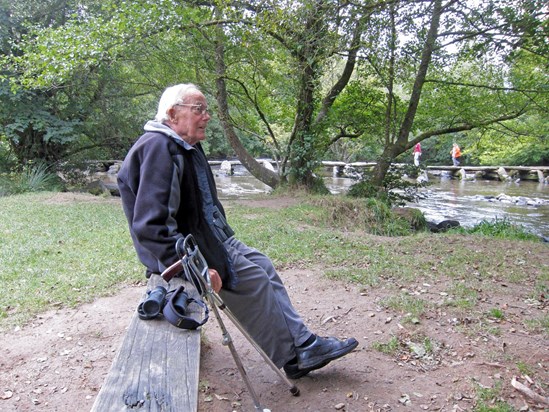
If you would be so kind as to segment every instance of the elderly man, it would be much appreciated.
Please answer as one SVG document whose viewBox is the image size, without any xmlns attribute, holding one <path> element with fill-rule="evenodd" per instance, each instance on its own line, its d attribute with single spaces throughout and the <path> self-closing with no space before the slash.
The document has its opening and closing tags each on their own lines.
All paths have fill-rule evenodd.
<svg viewBox="0 0 549 412">
<path fill-rule="evenodd" d="M 288 378 L 297 379 L 352 351 L 359 343 L 353 338 L 343 340 L 316 336 L 306 326 L 292 305 L 285 288 L 270 259 L 256 250 L 237 240 L 225 219 L 225 212 L 217 196 L 214 179 L 200 143 L 206 138 L 206 128 L 210 118 L 207 101 L 202 92 L 194 84 L 180 84 L 166 89 L 160 100 L 155 120 L 146 123 L 143 134 L 129 151 L 118 174 L 118 180 L 124 211 L 128 220 L 130 232 L 138 257 L 146 268 L 146 276 L 161 272 L 178 260 L 175 245 L 178 239 L 192 233 L 208 263 L 213 288 L 253 338 L 278 367 L 283 367 Z"/>
</svg>

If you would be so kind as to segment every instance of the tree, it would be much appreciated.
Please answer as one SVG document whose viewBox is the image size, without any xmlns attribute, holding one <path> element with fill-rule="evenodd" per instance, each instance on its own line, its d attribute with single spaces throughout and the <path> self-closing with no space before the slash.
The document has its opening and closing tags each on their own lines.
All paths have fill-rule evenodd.
<svg viewBox="0 0 549 412">
<path fill-rule="evenodd" d="M 53 1 L 30 2 L 26 1 L 0 3 L 1 11 L 0 16 L 4 16 L 6 25 L 0 33 L 0 42 L 3 46 L 0 58 L 5 63 L 0 74 L 0 136 L 21 165 L 37 159 L 53 164 L 72 158 L 79 152 L 94 150 L 96 155 L 114 154 L 119 156 L 125 153 L 129 140 L 137 135 L 137 131 L 129 132 L 128 121 L 137 110 L 134 105 L 128 105 L 127 98 L 132 96 L 131 87 L 138 88 L 120 77 L 124 72 L 124 61 L 115 66 L 95 67 L 91 70 L 84 70 L 80 67 L 70 71 L 68 76 L 50 75 L 64 65 L 60 63 L 47 68 L 50 72 L 40 69 L 48 66 L 47 49 L 39 49 L 41 34 L 62 33 L 66 23 L 76 16 L 80 18 L 99 10 L 98 3 L 91 0 L 84 2 L 57 0 Z M 47 46 L 59 51 L 67 51 L 61 34 L 57 43 L 52 35 Z M 38 71 L 48 77 L 49 81 L 36 81 Z M 139 107 L 147 103 L 140 100 Z M 122 102 L 120 96 L 126 97 Z"/>
<path fill-rule="evenodd" d="M 335 30 L 352 19 L 343 17 L 343 8 L 335 8 L 331 2 L 313 0 L 281 10 L 275 4 L 262 4 L 262 8 L 249 6 L 253 12 L 254 26 L 259 28 L 261 38 L 270 38 L 269 46 L 282 48 L 275 54 L 286 57 L 286 64 L 280 67 L 287 72 L 285 77 L 273 76 L 273 71 L 264 71 L 258 66 L 252 67 L 253 78 L 247 78 L 244 71 L 234 74 L 240 76 L 237 80 L 227 72 L 225 61 L 225 39 L 218 37 L 216 44 L 217 80 L 217 92 L 220 115 L 227 135 L 239 157 L 254 176 L 273 187 L 285 181 L 287 175 L 291 182 L 311 188 L 317 186 L 318 181 L 313 173 L 321 154 L 326 151 L 327 142 L 317 138 L 319 130 L 325 127 L 324 120 L 334 101 L 347 84 L 354 68 L 362 26 L 361 21 L 351 25 L 353 29 L 349 52 L 344 70 L 319 104 L 318 99 L 321 88 L 320 81 L 328 61 L 341 46 L 341 38 L 334 37 L 330 31 L 330 27 Z M 262 120 L 261 125 L 276 148 L 275 157 L 279 159 L 281 173 L 276 175 L 264 168 L 248 155 L 233 130 L 229 118 L 229 96 L 227 81 L 233 83 L 234 93 L 241 93 Z M 272 120 L 278 120 L 275 115 L 267 116 L 275 111 L 269 104 L 256 98 L 258 94 L 266 95 L 280 105 L 285 100 L 262 90 L 270 85 L 275 91 L 284 90 L 295 100 L 295 114 L 293 124 L 286 119 L 280 119 L 287 128 L 281 133 L 288 136 L 284 147 L 273 129 Z M 275 78 L 285 83 L 289 78 L 292 90 L 279 83 L 275 86 L 269 81 Z M 266 74 L 272 75 L 265 77 L 259 86 L 256 79 Z M 294 77 L 287 74 L 289 69 L 295 72 Z M 225 35 L 218 29 L 220 36 Z M 249 61 L 258 61 L 257 57 Z M 257 130 L 256 134 L 260 135 L 261 131 Z"/>
<path fill-rule="evenodd" d="M 546 59 L 548 49 L 541 40 L 548 29 L 543 22 L 548 12 L 538 0 L 521 1 L 507 7 L 489 0 L 471 3 L 452 0 L 377 2 L 367 0 L 350 2 L 312 0 L 290 1 L 244 1 L 232 3 L 222 1 L 180 2 L 134 0 L 130 2 L 104 2 L 101 7 L 74 14 L 62 27 L 36 30 L 23 43 L 21 55 L 11 59 L 25 74 L 20 83 L 29 87 L 68 88 L 76 76 L 99 73 L 113 74 L 112 68 L 127 70 L 126 83 L 135 75 L 146 84 L 143 100 L 148 101 L 167 84 L 187 80 L 200 84 L 207 95 L 214 96 L 220 123 L 234 151 L 254 176 L 274 187 L 287 182 L 312 188 L 319 187 L 314 168 L 330 148 L 348 142 L 378 142 L 379 147 L 369 152 L 380 154 L 372 183 L 381 187 L 390 164 L 418 142 L 438 136 L 501 125 L 536 111 L 540 113 L 543 90 L 537 80 L 528 84 L 529 93 L 510 73 L 520 51 Z M 268 171 L 255 161 L 248 142 L 279 161 L 278 175 Z"/>
<path fill-rule="evenodd" d="M 492 15 L 504 16 L 509 7 L 496 7 L 495 2 L 484 2 L 472 7 L 462 2 L 436 0 L 416 5 L 404 2 L 389 7 L 379 29 L 387 34 L 377 38 L 387 38 L 386 42 L 381 49 L 376 49 L 377 55 L 367 55 L 365 61 L 370 68 L 370 75 L 376 76 L 386 93 L 383 152 L 380 156 L 372 178 L 374 186 L 381 186 L 390 165 L 399 155 L 411 149 L 415 144 L 431 137 L 451 134 L 490 127 L 518 118 L 536 107 L 535 101 L 545 98 L 540 83 L 529 89 L 532 94 L 525 99 L 525 89 L 510 87 L 510 78 L 504 74 L 509 66 L 501 56 L 510 55 L 511 50 L 502 50 L 503 45 L 519 34 L 509 30 L 518 23 L 530 19 L 541 19 L 543 13 L 519 15 L 515 13 L 513 22 L 497 19 Z M 407 41 L 400 40 L 413 32 L 419 34 Z M 416 56 L 418 62 L 410 64 L 410 56 Z M 446 49 L 450 46 L 454 49 L 450 54 Z M 425 31 L 418 23 L 425 22 Z M 494 51 L 498 51 L 500 56 L 495 56 Z"/>
</svg>

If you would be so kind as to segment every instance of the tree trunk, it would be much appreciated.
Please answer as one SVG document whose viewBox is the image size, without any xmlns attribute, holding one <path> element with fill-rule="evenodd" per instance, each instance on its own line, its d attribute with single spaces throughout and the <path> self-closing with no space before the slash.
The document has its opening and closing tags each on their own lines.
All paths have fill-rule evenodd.
<svg viewBox="0 0 549 412">
<path fill-rule="evenodd" d="M 309 189 L 317 188 L 323 184 L 318 185 L 319 179 L 315 177 L 314 170 L 319 163 L 318 152 L 313 120 L 316 90 L 320 76 L 319 62 L 323 55 L 322 42 L 326 35 L 325 9 L 325 3 L 319 0 L 306 20 L 305 29 L 296 43 L 301 47 L 291 50 L 296 58 L 300 72 L 299 77 L 299 89 L 294 126 L 290 136 L 291 157 L 290 183 L 303 186 Z M 326 102 L 327 107 L 333 102 Z"/>
<path fill-rule="evenodd" d="M 246 149 L 238 137 L 229 119 L 229 114 L 227 92 L 225 80 L 226 68 L 224 58 L 224 35 L 220 26 L 217 31 L 217 38 L 215 46 L 216 74 L 217 75 L 216 84 L 217 93 L 216 98 L 219 110 L 218 115 L 226 137 L 237 156 L 245 168 L 256 178 L 270 187 L 275 188 L 281 184 L 281 178 L 277 173 L 270 170 L 261 165 Z"/>
<path fill-rule="evenodd" d="M 397 156 L 409 149 L 411 145 L 408 141 L 408 137 L 412 128 L 416 113 L 418 108 L 422 90 L 430 63 L 433 51 L 438 35 L 438 30 L 443 9 L 442 6 L 442 0 L 434 0 L 430 25 L 426 40 L 423 49 L 420 64 L 417 72 L 409 102 L 408 108 L 402 123 L 395 144 L 387 141 L 385 148 L 375 167 L 372 182 L 373 185 L 381 187 L 386 174 L 391 164 Z"/>
</svg>

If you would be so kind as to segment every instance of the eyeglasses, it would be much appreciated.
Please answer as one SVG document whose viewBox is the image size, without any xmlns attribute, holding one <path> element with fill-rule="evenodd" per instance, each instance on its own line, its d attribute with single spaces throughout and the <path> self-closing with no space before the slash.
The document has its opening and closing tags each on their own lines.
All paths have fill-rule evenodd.
<svg viewBox="0 0 549 412">
<path fill-rule="evenodd" d="M 208 108 L 202 104 L 191 104 L 177 103 L 173 106 L 186 106 L 191 107 L 191 111 L 196 114 L 203 115 L 207 114 L 209 115 L 211 114 Z"/>
</svg>

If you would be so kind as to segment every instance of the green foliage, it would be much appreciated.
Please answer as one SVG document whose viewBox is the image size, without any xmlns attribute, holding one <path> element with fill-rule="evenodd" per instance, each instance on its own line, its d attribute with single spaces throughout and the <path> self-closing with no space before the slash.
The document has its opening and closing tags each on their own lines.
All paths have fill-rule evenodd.
<svg viewBox="0 0 549 412">
<path fill-rule="evenodd" d="M 3 138 L 0 134 L 0 173 L 5 173 L 9 172 L 17 167 L 17 160 L 11 151 L 8 143 Z"/>
<path fill-rule="evenodd" d="M 380 3 L 366 10 L 363 4 L 350 2 L 276 1 L 253 2 L 253 7 L 217 1 L 211 5 L 157 0 L 65 2 L 59 10 L 50 1 L 34 2 L 24 0 L 2 4 L 0 39 L 4 77 L 14 81 L 6 87 L 17 96 L 30 96 L 14 111 L 15 115 L 0 113 L 0 124 L 19 161 L 41 158 L 51 161 L 122 156 L 141 131 L 142 124 L 152 117 L 158 96 L 167 85 L 190 81 L 200 84 L 213 106 L 220 77 L 227 84 L 229 113 L 228 120 L 250 154 L 270 156 L 283 162 L 282 176 L 291 173 L 295 184 L 316 187 L 312 174 L 319 159 L 329 155 L 344 160 L 373 160 L 398 139 L 395 156 L 405 154 L 409 139 L 424 135 L 435 141 L 431 151 L 426 141 L 423 161 L 449 162 L 447 139 L 438 136 L 452 132 L 449 139 L 467 139 L 465 160 L 470 162 L 537 163 L 547 161 L 546 137 L 547 77 L 544 15 L 541 7 L 477 2 L 473 6 L 457 3 L 455 7 L 444 9 L 437 44 L 453 47 L 435 47 L 422 93 L 412 94 L 431 16 L 430 4 L 418 2 Z M 211 121 L 212 138 L 205 148 L 214 157 L 232 156 L 234 152 L 224 139 L 218 122 Z M 408 107 L 419 108 L 411 123 L 403 123 Z M 16 97 L 0 96 L 0 107 L 14 107 L 8 103 Z M 446 33 L 469 32 L 464 42 Z M 356 47 L 360 59 L 347 61 Z M 223 62 L 219 58 L 217 43 L 223 46 Z M 398 197 L 389 201 L 398 205 Z"/>
<path fill-rule="evenodd" d="M 326 125 L 325 134 L 332 139 L 336 136 L 346 133 L 351 136 L 360 135 L 359 139 L 347 139 L 343 137 L 336 140 L 329 148 L 328 157 L 348 162 L 368 160 L 372 161 L 380 155 L 383 142 L 380 132 L 383 128 L 384 110 L 384 95 L 375 84 L 367 80 L 352 80 L 334 103 L 333 107 L 325 121 Z"/>
<path fill-rule="evenodd" d="M 539 136 L 516 136 L 505 134 L 501 134 L 492 131 L 485 134 L 482 139 L 478 140 L 470 154 L 473 161 L 481 165 L 542 165 L 549 164 L 549 138 L 547 134 L 543 134 Z M 532 116 L 530 119 L 523 119 L 531 127 L 537 122 Z M 516 128 L 523 122 L 516 122 L 509 123 L 509 127 Z"/>
<path fill-rule="evenodd" d="M 6 81 L 0 81 L 0 123 L 3 127 L 3 137 L 10 147 L 11 151 L 21 163 L 40 159 L 50 162 L 58 160 L 62 157 L 63 149 L 77 139 L 78 133 L 77 128 L 81 122 L 77 120 L 65 119 L 54 113 L 55 99 L 40 91 L 11 90 L 10 84 Z"/>
<path fill-rule="evenodd" d="M 363 179 L 356 183 L 351 186 L 347 192 L 348 196 L 355 198 L 381 198 L 381 200 L 386 201 L 387 197 L 386 192 L 382 191 L 377 187 L 370 183 L 368 179 Z"/>
<path fill-rule="evenodd" d="M 386 203 L 390 206 L 402 206 L 415 200 L 417 196 L 417 192 L 418 188 L 425 186 L 426 183 L 415 181 L 411 181 L 403 178 L 403 174 L 417 173 L 417 167 L 410 165 L 406 165 L 403 170 L 392 166 L 386 174 L 381 187 L 373 184 L 370 176 L 366 176 L 353 185 L 349 188 L 348 195 L 352 197 L 363 198 L 368 198 L 372 197 L 380 200 Z"/>
<path fill-rule="evenodd" d="M 5 196 L 30 192 L 49 191 L 54 191 L 59 189 L 61 185 L 59 178 L 53 170 L 44 162 L 39 162 L 35 164 L 28 164 L 19 172 L 0 173 L 0 196 Z"/>
<path fill-rule="evenodd" d="M 334 227 L 345 228 L 349 230 L 363 230 L 372 234 L 388 236 L 398 236 L 409 235 L 411 231 L 409 222 L 399 216 L 394 214 L 386 202 L 374 198 L 362 199 L 356 199 L 349 197 L 337 197 L 331 196 L 320 196 L 312 198 L 312 204 L 322 207 L 323 213 L 320 217 L 324 224 L 333 225 Z"/>
<path fill-rule="evenodd" d="M 497 219 L 497 218 L 492 221 L 483 220 L 478 224 L 471 228 L 456 228 L 450 229 L 450 231 L 494 237 L 504 239 L 512 239 L 525 240 L 542 241 L 539 237 L 528 232 L 521 226 L 514 225 L 508 219 Z"/>
</svg>

